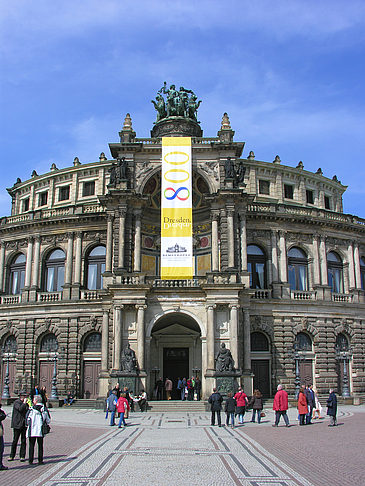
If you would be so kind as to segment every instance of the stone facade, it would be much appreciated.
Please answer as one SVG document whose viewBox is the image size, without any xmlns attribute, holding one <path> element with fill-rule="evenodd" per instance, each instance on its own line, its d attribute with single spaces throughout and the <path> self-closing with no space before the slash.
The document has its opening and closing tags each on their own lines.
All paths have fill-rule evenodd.
<svg viewBox="0 0 365 486">
<path fill-rule="evenodd" d="M 342 393 L 344 366 L 347 371 L 351 396 L 365 392 L 365 309 L 364 292 L 365 270 L 365 220 L 342 212 L 342 195 L 346 188 L 338 180 L 305 171 L 301 162 L 295 168 L 282 165 L 278 155 L 272 163 L 256 161 L 253 153 L 241 159 L 244 143 L 234 141 L 227 114 L 215 138 L 196 137 L 192 131 L 194 206 L 193 210 L 195 275 L 193 280 L 160 280 L 159 275 L 161 138 L 137 138 L 128 115 L 120 134 L 120 142 L 110 144 L 111 160 L 101 154 L 98 162 L 83 164 L 76 158 L 71 168 L 59 169 L 53 164 L 49 173 L 17 182 L 8 191 L 12 199 L 12 214 L 0 220 L 0 342 L 2 349 L 2 384 L 8 375 L 11 395 L 21 388 L 31 389 L 37 382 L 51 390 L 52 375 L 56 375 L 59 395 L 71 389 L 80 397 L 104 397 L 121 372 L 121 352 L 128 342 L 138 358 L 136 374 L 127 382 L 152 393 L 157 376 L 170 376 L 175 382 L 178 375 L 198 374 L 202 377 L 203 396 L 207 396 L 219 378 L 215 370 L 215 359 L 222 342 L 230 349 L 235 363 L 234 379 L 244 385 L 248 393 L 258 386 L 269 397 L 280 381 L 294 394 L 298 364 L 301 382 L 313 382 L 319 393 L 326 393 L 331 385 Z M 110 185 L 111 162 L 125 156 L 127 171 L 125 180 Z M 227 158 L 231 159 L 237 172 L 241 162 L 245 170 L 242 177 L 224 177 Z M 174 129 L 169 126 L 165 135 L 174 135 Z"/>
</svg>

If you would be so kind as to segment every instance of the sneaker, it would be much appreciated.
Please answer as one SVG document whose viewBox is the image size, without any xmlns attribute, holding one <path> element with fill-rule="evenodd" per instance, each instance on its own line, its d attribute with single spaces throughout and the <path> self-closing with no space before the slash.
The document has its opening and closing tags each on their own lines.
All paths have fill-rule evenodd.
<svg viewBox="0 0 365 486">
<path fill-rule="evenodd" d="M 8 461 L 14 461 L 14 457 L 10 457 L 9 456 Z"/>
<path fill-rule="evenodd" d="M 8 470 L 9 468 L 7 466 L 1 465 L 0 468 L 0 470 Z"/>
</svg>

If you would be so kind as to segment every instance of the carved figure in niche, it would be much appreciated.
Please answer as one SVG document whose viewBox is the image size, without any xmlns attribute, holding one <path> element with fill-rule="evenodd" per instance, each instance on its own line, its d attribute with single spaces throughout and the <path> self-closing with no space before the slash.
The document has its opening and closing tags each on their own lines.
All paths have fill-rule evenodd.
<svg viewBox="0 0 365 486">
<path fill-rule="evenodd" d="M 244 182 L 244 180 L 246 169 L 242 161 L 240 161 L 237 173 L 237 180 L 238 184 L 245 187 L 246 185 Z"/>
<path fill-rule="evenodd" d="M 216 371 L 219 372 L 230 372 L 234 371 L 234 361 L 231 353 L 229 349 L 225 347 L 225 343 L 222 343 L 219 351 L 215 361 L 216 361 Z"/>
<path fill-rule="evenodd" d="M 125 159 L 125 157 L 122 157 L 117 159 L 118 162 L 116 174 L 116 181 L 119 182 L 127 179 L 127 163 Z"/>
<path fill-rule="evenodd" d="M 234 165 L 231 159 L 231 157 L 227 157 L 226 161 L 225 162 L 225 178 L 228 179 L 235 179 L 236 173 L 235 175 L 235 170 Z"/>
<path fill-rule="evenodd" d="M 137 366 L 136 364 L 137 362 L 135 352 L 130 348 L 130 344 L 128 343 L 124 348 L 122 352 L 121 361 L 122 372 L 123 371 L 131 373 L 137 372 L 136 371 Z"/>
<path fill-rule="evenodd" d="M 163 96 L 160 94 L 159 93 L 156 97 L 157 102 L 156 102 L 153 100 L 151 100 L 157 112 L 157 121 L 158 121 L 166 117 L 167 113 L 166 112 L 165 102 Z"/>
<path fill-rule="evenodd" d="M 116 186 L 117 178 L 117 169 L 115 164 L 113 162 L 112 165 L 108 172 L 110 173 L 110 180 L 108 185 L 111 187 L 115 187 Z"/>
</svg>

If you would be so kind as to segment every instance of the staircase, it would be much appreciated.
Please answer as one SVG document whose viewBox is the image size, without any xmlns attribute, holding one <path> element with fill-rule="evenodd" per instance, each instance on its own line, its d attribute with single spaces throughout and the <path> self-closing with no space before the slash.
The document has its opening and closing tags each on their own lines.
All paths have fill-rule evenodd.
<svg viewBox="0 0 365 486">
<path fill-rule="evenodd" d="M 163 401 L 152 401 L 148 402 L 148 411 L 153 412 L 160 412 L 158 413 L 167 412 L 174 412 L 178 413 L 182 412 L 205 413 L 208 405 L 206 401 L 191 401 L 171 400 L 167 401 L 165 400 Z"/>
</svg>

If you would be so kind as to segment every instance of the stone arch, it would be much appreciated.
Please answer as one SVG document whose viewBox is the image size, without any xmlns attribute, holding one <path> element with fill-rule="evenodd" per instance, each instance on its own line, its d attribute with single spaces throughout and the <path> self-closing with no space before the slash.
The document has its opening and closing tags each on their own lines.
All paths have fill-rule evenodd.
<svg viewBox="0 0 365 486">
<path fill-rule="evenodd" d="M 19 330 L 15 325 L 13 321 L 8 320 L 7 322 L 1 323 L 3 325 L 0 331 L 0 341 L 1 341 L 6 338 L 7 335 L 14 335 L 17 340 L 18 340 L 19 334 Z"/>
<path fill-rule="evenodd" d="M 51 320 L 48 321 L 38 327 L 35 331 L 34 336 L 34 340 L 38 345 L 39 343 L 41 338 L 45 335 L 49 333 L 53 333 L 56 337 L 59 342 L 60 334 L 60 330 L 56 324 L 51 322 Z"/>
<path fill-rule="evenodd" d="M 271 346 L 274 340 L 274 332 L 273 327 L 269 323 L 262 320 L 261 316 L 254 316 L 251 320 L 251 333 L 254 332 L 260 332 L 264 333 L 268 337 L 270 345 Z"/>
<path fill-rule="evenodd" d="M 78 333 L 79 337 L 79 344 L 81 347 L 81 342 L 85 339 L 86 335 L 91 333 L 93 332 L 97 332 L 101 333 L 102 327 L 101 323 L 98 320 L 96 316 L 91 316 L 89 321 L 88 323 L 83 325 L 80 328 Z"/>
<path fill-rule="evenodd" d="M 197 316 L 190 312 L 185 310 L 180 309 L 178 306 L 174 308 L 167 310 L 155 315 L 148 323 L 146 329 L 146 337 L 152 337 L 152 331 L 156 323 L 160 321 L 170 315 L 175 314 L 176 316 L 181 315 L 186 316 L 196 323 L 200 329 L 201 337 L 206 337 L 206 330 L 205 326 L 201 320 Z"/>
<path fill-rule="evenodd" d="M 301 332 L 307 333 L 311 338 L 314 344 L 315 343 L 316 343 L 318 339 L 318 334 L 319 332 L 317 328 L 305 317 L 303 317 L 300 322 L 295 325 L 293 329 L 294 338 Z"/>
<path fill-rule="evenodd" d="M 350 342 L 353 337 L 354 339 L 355 331 L 350 326 L 347 322 L 348 321 L 344 320 L 334 328 L 334 330 L 335 336 L 336 336 L 341 333 L 342 333 L 348 337 L 348 338 Z"/>
</svg>

